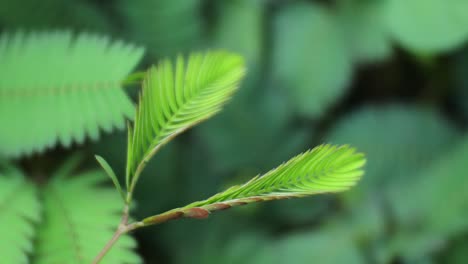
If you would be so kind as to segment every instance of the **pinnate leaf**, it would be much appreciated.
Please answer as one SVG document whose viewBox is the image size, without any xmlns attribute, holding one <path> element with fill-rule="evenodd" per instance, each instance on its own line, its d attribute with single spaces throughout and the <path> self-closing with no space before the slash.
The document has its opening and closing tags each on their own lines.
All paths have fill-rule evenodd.
<svg viewBox="0 0 468 264">
<path fill-rule="evenodd" d="M 29 263 L 28 258 L 28 254 L 32 253 L 33 249 L 33 240 L 36 234 L 35 225 L 40 219 L 40 213 L 41 205 L 37 196 L 36 189 L 33 184 L 29 183 L 24 177 L 20 171 L 12 167 L 6 167 L 1 169 L 0 174 L 0 235 L 1 233 L 0 245 L 1 261 L 5 263 Z"/>
<path fill-rule="evenodd" d="M 168 60 L 164 60 L 156 67 L 150 68 L 143 83 L 143 88 L 136 114 L 134 129 L 129 128 L 129 135 L 127 169 L 127 187 L 131 192 L 137 180 L 138 175 L 149 160 L 162 146 L 178 134 L 218 113 L 238 87 L 240 81 L 244 75 L 245 70 L 243 60 L 240 56 L 221 51 L 191 54 L 186 61 L 181 55 L 177 59 L 175 64 Z"/>
<path fill-rule="evenodd" d="M 3 75 L 0 79 L 0 121 L 2 125 L 0 132 L 0 155 L 15 157 L 33 152 L 39 152 L 60 142 L 64 146 L 70 146 L 73 142 L 82 143 L 86 137 L 97 140 L 101 129 L 108 132 L 115 128 L 124 128 L 124 118 L 132 118 L 134 106 L 132 102 L 122 89 L 122 82 L 138 62 L 143 54 L 143 49 L 117 41 L 112 42 L 105 36 L 83 33 L 75 35 L 67 31 L 58 31 L 54 32 L 43 32 L 3 34 L 0 38 L 0 71 Z"/>
</svg>

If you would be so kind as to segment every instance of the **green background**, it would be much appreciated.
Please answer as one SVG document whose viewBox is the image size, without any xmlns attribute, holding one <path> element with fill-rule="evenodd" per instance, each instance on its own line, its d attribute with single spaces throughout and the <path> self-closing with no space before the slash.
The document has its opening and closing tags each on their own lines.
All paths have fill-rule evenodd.
<svg viewBox="0 0 468 264">
<path fill-rule="evenodd" d="M 142 70 L 160 59 L 194 51 L 220 48 L 240 53 L 247 59 L 248 74 L 239 91 L 222 113 L 182 135 L 166 146 L 149 164 L 137 187 L 135 216 L 143 217 L 207 197 L 230 185 L 244 181 L 275 166 L 296 154 L 322 143 L 349 144 L 368 155 L 366 174 L 358 186 L 347 193 L 252 205 L 215 214 L 205 220 L 183 220 L 137 231 L 138 251 L 147 263 L 225 263 L 229 264 L 244 263 L 468 263 L 468 139 L 466 135 L 468 116 L 468 0 L 323 0 L 317 1 L 253 0 L 0 0 L 0 31 L 5 32 L 67 29 L 76 32 L 94 32 L 143 47 L 147 52 L 137 69 Z M 126 134 L 122 129 L 101 135 L 100 139 L 65 148 L 58 146 L 45 152 L 15 159 L 27 171 L 37 167 L 54 167 L 69 155 L 78 151 L 85 153 L 88 167 L 96 167 L 93 154 L 104 156 L 118 173 L 125 171 Z M 135 99 L 139 87 L 129 87 L 127 92 Z"/>
</svg>

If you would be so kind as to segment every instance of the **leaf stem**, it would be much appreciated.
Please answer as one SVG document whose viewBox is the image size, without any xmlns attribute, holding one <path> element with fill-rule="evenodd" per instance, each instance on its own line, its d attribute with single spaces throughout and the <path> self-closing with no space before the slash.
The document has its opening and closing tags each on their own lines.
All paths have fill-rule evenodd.
<svg viewBox="0 0 468 264">
<path fill-rule="evenodd" d="M 122 217 L 120 224 L 112 237 L 106 244 L 94 259 L 92 263 L 93 264 L 98 264 L 104 257 L 118 240 L 121 236 L 129 231 L 130 231 L 128 223 L 129 215 L 129 206 L 127 205 L 126 204 L 123 210 Z"/>
<path fill-rule="evenodd" d="M 122 85 L 127 86 L 125 85 L 130 85 L 139 83 L 143 79 L 146 74 L 146 72 L 137 72 L 130 74 L 124 81 L 123 79 Z"/>
</svg>

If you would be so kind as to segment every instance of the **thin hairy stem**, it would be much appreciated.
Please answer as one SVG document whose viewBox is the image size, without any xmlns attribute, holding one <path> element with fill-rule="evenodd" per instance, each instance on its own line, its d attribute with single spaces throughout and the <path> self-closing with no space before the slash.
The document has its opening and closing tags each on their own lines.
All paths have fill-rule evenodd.
<svg viewBox="0 0 468 264">
<path fill-rule="evenodd" d="M 117 229 L 112 237 L 94 259 L 92 263 L 93 264 L 98 264 L 110 250 L 113 246 L 118 240 L 121 236 L 129 231 L 128 227 L 129 227 L 128 223 L 129 215 L 129 206 L 125 205 L 122 215 L 122 218 L 120 223 Z"/>
</svg>

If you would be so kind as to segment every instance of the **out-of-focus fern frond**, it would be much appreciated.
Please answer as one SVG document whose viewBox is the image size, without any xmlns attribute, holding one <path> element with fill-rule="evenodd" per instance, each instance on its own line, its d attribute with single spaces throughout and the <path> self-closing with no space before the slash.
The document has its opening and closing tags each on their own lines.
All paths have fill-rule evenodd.
<svg viewBox="0 0 468 264">
<path fill-rule="evenodd" d="M 217 113 L 236 89 L 245 72 L 243 59 L 237 55 L 219 51 L 220 52 L 209 52 L 205 54 L 193 54 L 186 60 L 179 56 L 174 66 L 169 60 L 162 61 L 158 66 L 150 69 L 143 83 L 143 89 L 135 120 L 134 129 L 129 128 L 128 158 L 127 165 L 127 187 L 131 192 L 137 179 L 132 176 L 138 175 L 149 160 L 161 146 L 180 133 Z"/>
<path fill-rule="evenodd" d="M 5 34 L 0 39 L 0 71 L 2 75 L 0 79 L 0 121 L 2 125 L 0 132 L 1 155 L 14 156 L 43 150 L 54 145 L 58 142 L 67 147 L 73 142 L 82 143 L 87 135 L 93 139 L 98 138 L 100 128 L 110 132 L 114 127 L 124 128 L 124 117 L 133 118 L 133 104 L 122 89 L 122 82 L 142 56 L 144 50 L 121 42 L 112 42 L 107 37 L 89 34 L 82 34 L 74 36 L 69 32 L 28 33 Z"/>
<path fill-rule="evenodd" d="M 28 258 L 28 254 L 33 252 L 33 240 L 36 232 L 33 225 L 40 220 L 40 205 L 34 185 L 26 181 L 21 172 L 14 168 L 9 167 L 0 169 L 0 249 L 1 261 L 5 263 L 29 263 Z"/>
<path fill-rule="evenodd" d="M 140 0 L 136 1 L 132 0 L 119 0 L 118 8 L 127 23 L 129 34 L 134 39 L 146 47 L 151 56 L 172 55 L 178 52 L 187 51 L 188 48 L 192 48 L 199 42 L 199 38 L 202 34 L 201 1 L 197 0 Z"/>
<path fill-rule="evenodd" d="M 234 186 L 205 200 L 192 203 L 184 207 L 175 209 L 162 214 L 144 219 L 143 222 L 150 224 L 157 223 L 166 216 L 170 218 L 188 217 L 199 218 L 206 217 L 211 212 L 229 208 L 235 206 L 257 202 L 289 198 L 301 197 L 323 193 L 334 193 L 344 191 L 354 186 L 364 173 L 362 169 L 365 163 L 364 155 L 356 152 L 353 148 L 346 146 L 339 147 L 328 145 L 322 145 L 295 157 L 285 163 L 263 175 L 255 177 L 243 185 Z"/>
<path fill-rule="evenodd" d="M 117 193 L 112 189 L 97 186 L 108 178 L 102 173 L 98 172 L 87 172 L 68 179 L 65 175 L 58 175 L 43 189 L 44 203 L 44 220 L 39 229 L 36 254 L 34 264 L 59 264 L 66 263 L 89 264 L 111 237 L 120 221 L 121 201 Z M 140 258 L 132 251 L 136 244 L 134 239 L 128 235 L 124 235 L 104 259 L 102 263 L 116 264 L 121 263 L 129 264 L 134 263 L 141 263 Z"/>
</svg>

